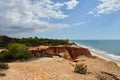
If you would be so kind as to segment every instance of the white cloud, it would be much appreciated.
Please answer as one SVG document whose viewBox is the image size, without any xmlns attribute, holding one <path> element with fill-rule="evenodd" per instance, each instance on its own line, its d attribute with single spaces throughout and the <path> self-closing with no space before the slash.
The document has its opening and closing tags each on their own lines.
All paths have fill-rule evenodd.
<svg viewBox="0 0 120 80">
<path fill-rule="evenodd" d="M 39 17 L 50 18 L 65 19 L 64 18 L 69 16 L 67 15 L 65 15 L 62 11 L 61 13 L 60 8 L 64 5 L 60 3 L 55 3 L 49 0 L 39 0 L 41 1 L 37 0 L 37 2 L 32 5 L 31 8 L 35 14 L 37 14 Z"/>
<path fill-rule="evenodd" d="M 82 25 L 88 23 L 92 21 L 90 20 L 86 20 L 88 21 L 84 21 L 74 24 L 76 26 Z"/>
<path fill-rule="evenodd" d="M 89 12 L 87 13 L 89 14 L 93 14 L 95 12 L 91 11 Z"/>
<path fill-rule="evenodd" d="M 68 6 L 67 9 L 70 10 L 75 8 L 73 7 L 76 7 L 79 2 L 76 0 L 72 0 L 64 3 Z"/>
<path fill-rule="evenodd" d="M 42 31 L 52 29 L 60 28 L 64 27 L 68 27 L 69 26 L 68 24 L 56 23 L 51 23 L 50 24 L 49 19 L 65 19 L 65 18 L 70 16 L 63 13 L 65 12 L 60 11 L 62 10 L 60 9 L 66 5 L 65 3 L 67 2 L 60 3 L 58 1 L 57 3 L 53 2 L 50 0 L 0 0 L 0 29 L 1 27 L 0 32 L 0 34 L 10 34 L 22 32 L 22 33 L 26 32 L 35 31 Z M 73 6 L 71 3 L 67 4 L 69 5 L 72 5 L 71 9 L 76 6 L 76 1 L 74 0 L 69 1 L 72 2 L 74 2 Z"/>
<path fill-rule="evenodd" d="M 97 11 L 96 13 L 99 15 L 100 14 L 107 14 L 112 12 L 119 11 L 120 9 L 120 0 L 97 0 L 101 3 L 96 7 Z"/>
</svg>

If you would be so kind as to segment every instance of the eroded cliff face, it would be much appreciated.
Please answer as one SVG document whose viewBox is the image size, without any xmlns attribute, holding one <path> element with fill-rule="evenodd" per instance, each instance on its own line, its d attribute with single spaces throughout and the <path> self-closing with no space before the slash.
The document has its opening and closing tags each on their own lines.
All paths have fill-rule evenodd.
<svg viewBox="0 0 120 80">
<path fill-rule="evenodd" d="M 29 48 L 29 50 L 30 52 L 37 56 L 41 56 L 41 54 L 45 54 L 46 53 L 55 55 L 59 55 L 67 59 L 74 59 L 78 57 L 79 56 L 83 55 L 87 56 L 91 56 L 91 55 L 90 51 L 86 48 L 84 48 L 76 46 L 37 46 L 39 47 L 35 47 Z"/>
</svg>

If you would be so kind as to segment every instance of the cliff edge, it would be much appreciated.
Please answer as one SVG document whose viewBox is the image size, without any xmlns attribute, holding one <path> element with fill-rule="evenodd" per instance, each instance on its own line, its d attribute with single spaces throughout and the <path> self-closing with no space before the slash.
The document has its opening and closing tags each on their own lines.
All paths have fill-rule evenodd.
<svg viewBox="0 0 120 80">
<path fill-rule="evenodd" d="M 29 51 L 34 55 L 38 57 L 43 56 L 43 54 L 44 54 L 48 53 L 46 54 L 58 55 L 65 58 L 66 59 L 75 59 L 79 56 L 83 55 L 87 56 L 91 56 L 91 55 L 90 51 L 86 48 L 81 47 L 74 45 L 68 46 L 64 46 L 60 45 L 62 46 L 43 46 L 33 47 L 29 48 Z"/>
</svg>

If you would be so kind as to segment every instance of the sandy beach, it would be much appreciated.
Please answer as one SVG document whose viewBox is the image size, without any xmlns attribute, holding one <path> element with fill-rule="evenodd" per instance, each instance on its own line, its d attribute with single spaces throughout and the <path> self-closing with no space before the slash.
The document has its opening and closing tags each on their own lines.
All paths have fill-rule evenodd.
<svg viewBox="0 0 120 80">
<path fill-rule="evenodd" d="M 118 66 L 120 66 L 120 62 L 118 62 L 111 58 L 107 56 L 103 55 L 102 54 L 91 51 L 90 51 L 93 56 L 97 56 L 99 58 L 103 59 L 107 61 L 112 61 L 116 63 L 117 63 Z"/>
<path fill-rule="evenodd" d="M 93 55 L 91 56 L 96 56 L 97 57 L 105 60 L 106 61 L 112 61 L 116 63 L 117 63 L 118 66 L 120 66 L 120 62 L 117 61 L 107 56 L 94 51 L 90 50 L 88 47 L 81 45 L 77 43 L 75 44 L 79 47 L 81 47 L 88 48 L 89 49 L 91 54 Z"/>
</svg>

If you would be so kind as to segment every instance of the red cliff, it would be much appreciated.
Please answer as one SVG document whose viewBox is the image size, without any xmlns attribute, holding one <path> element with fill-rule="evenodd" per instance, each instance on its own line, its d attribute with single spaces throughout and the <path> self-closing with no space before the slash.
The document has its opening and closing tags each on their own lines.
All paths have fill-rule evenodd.
<svg viewBox="0 0 120 80">
<path fill-rule="evenodd" d="M 41 56 L 42 54 L 48 52 L 46 53 L 57 55 L 59 55 L 67 59 L 74 59 L 78 57 L 79 56 L 83 55 L 87 56 L 91 56 L 91 55 L 90 51 L 86 48 L 84 48 L 76 46 L 40 46 L 36 47 L 33 47 L 29 48 L 29 51 L 35 55 L 37 56 Z"/>
</svg>

